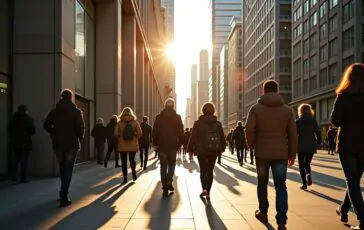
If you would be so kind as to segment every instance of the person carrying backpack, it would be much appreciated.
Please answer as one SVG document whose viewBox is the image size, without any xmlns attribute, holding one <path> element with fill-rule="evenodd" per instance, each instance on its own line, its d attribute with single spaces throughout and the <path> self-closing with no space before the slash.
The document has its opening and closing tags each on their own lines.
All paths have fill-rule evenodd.
<svg viewBox="0 0 364 230">
<path fill-rule="evenodd" d="M 120 154 L 121 162 L 122 162 L 123 184 L 127 183 L 127 159 L 129 155 L 130 166 L 132 171 L 132 177 L 134 182 L 137 178 L 136 171 L 136 166 L 135 157 L 136 153 L 139 149 L 139 144 L 138 140 L 142 135 L 142 131 L 140 126 L 135 115 L 130 107 L 125 107 L 122 112 L 118 123 L 115 129 L 115 136 L 117 139 L 117 149 Z"/>
<path fill-rule="evenodd" d="M 226 145 L 225 135 L 223 130 L 222 125 L 217 119 L 215 115 L 215 105 L 209 102 L 203 105 L 202 110 L 203 116 L 202 114 L 194 124 L 187 150 L 190 152 L 194 152 L 197 156 L 200 168 L 200 178 L 203 191 L 200 195 L 201 198 L 206 198 L 208 201 L 210 198 L 210 191 L 212 186 L 213 178 L 213 172 L 216 160 L 221 154 L 225 151 Z"/>
</svg>

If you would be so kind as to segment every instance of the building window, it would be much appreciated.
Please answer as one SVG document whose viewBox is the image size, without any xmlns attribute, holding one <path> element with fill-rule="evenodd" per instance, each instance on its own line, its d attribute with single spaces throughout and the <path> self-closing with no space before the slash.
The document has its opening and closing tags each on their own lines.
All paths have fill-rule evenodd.
<svg viewBox="0 0 364 230">
<path fill-rule="evenodd" d="M 335 16 L 329 19 L 329 33 L 335 32 L 338 28 L 338 18 L 339 17 Z"/>
<path fill-rule="evenodd" d="M 301 69 L 302 71 L 301 67 L 302 63 L 301 64 L 301 59 L 298 60 L 293 63 L 293 66 L 294 70 L 293 68 L 294 79 L 296 79 L 300 77 L 301 77 Z"/>
<path fill-rule="evenodd" d="M 312 91 L 316 89 L 317 89 L 317 76 L 316 75 L 310 78 L 310 84 L 309 82 L 310 86 L 310 91 Z"/>
<path fill-rule="evenodd" d="M 346 30 L 343 34 L 343 50 L 347 50 L 353 47 L 354 47 L 354 41 L 355 43 L 354 34 L 354 27 L 349 28 L 351 29 Z"/>
<path fill-rule="evenodd" d="M 307 59 L 303 61 L 303 70 L 304 74 L 307 74 L 309 71 L 309 60 Z"/>
<path fill-rule="evenodd" d="M 76 76 L 75 83 L 75 92 L 80 95 L 84 95 L 85 89 L 85 55 L 86 51 L 85 42 L 85 13 L 83 8 L 80 3 L 76 1 L 76 6 L 75 11 L 76 15 L 75 40 L 75 78 Z"/>
<path fill-rule="evenodd" d="M 305 54 L 309 52 L 309 39 L 306 39 L 303 44 L 303 53 Z"/>
<path fill-rule="evenodd" d="M 320 50 L 320 62 L 323 62 L 327 60 L 327 45 L 325 45 L 321 47 Z"/>
<path fill-rule="evenodd" d="M 309 79 L 305 79 L 303 82 L 303 94 L 308 94 L 309 92 Z"/>
<path fill-rule="evenodd" d="M 338 4 L 338 0 L 329 0 L 329 8 L 330 10 L 337 6 Z"/>
<path fill-rule="evenodd" d="M 301 55 L 301 42 L 297 43 L 299 44 L 294 45 L 293 49 L 293 53 L 294 57 L 297 57 Z"/>
<path fill-rule="evenodd" d="M 303 24 L 303 34 L 305 34 L 309 32 L 309 26 L 310 28 L 309 21 L 310 20 L 306 20 Z"/>
<path fill-rule="evenodd" d="M 316 70 L 317 56 L 315 55 L 311 57 L 310 56 L 309 66 L 309 70 L 312 71 Z"/>
<path fill-rule="evenodd" d="M 322 39 L 326 37 L 327 35 L 327 27 L 326 23 L 325 23 L 321 25 L 320 28 L 320 39 Z"/>
<path fill-rule="evenodd" d="M 327 78 L 327 68 L 323 68 L 325 69 L 321 69 L 319 73 L 319 84 L 320 88 L 323 87 L 327 86 L 328 79 Z"/>
<path fill-rule="evenodd" d="M 317 43 L 316 34 L 317 33 L 315 33 L 311 35 L 310 40 L 310 48 L 311 50 L 316 48 Z"/>
<path fill-rule="evenodd" d="M 343 59 L 342 64 L 343 70 L 344 70 L 350 65 L 354 63 L 354 56 L 352 56 L 354 55 L 350 56 L 347 58 Z"/>
<path fill-rule="evenodd" d="M 317 12 L 315 12 L 315 13 L 311 15 L 310 20 L 311 24 L 310 22 L 311 26 L 312 27 L 317 25 Z"/>
<path fill-rule="evenodd" d="M 354 1 L 352 0 L 350 2 L 343 7 L 343 23 L 346 23 L 351 20 L 354 16 Z"/>
<path fill-rule="evenodd" d="M 294 84 L 294 97 L 298 97 L 301 96 L 301 81 L 299 80 L 297 81 L 295 81 Z"/>
<path fill-rule="evenodd" d="M 337 63 L 330 65 L 328 71 L 328 83 L 329 85 L 337 82 L 338 78 L 338 67 Z"/>
<path fill-rule="evenodd" d="M 320 18 L 324 17 L 327 13 L 327 2 L 324 2 L 320 7 Z"/>
<path fill-rule="evenodd" d="M 307 14 L 309 11 L 309 1 L 307 0 L 304 2 L 303 13 L 303 15 Z"/>
<path fill-rule="evenodd" d="M 326 100 L 321 100 L 320 103 L 320 119 L 324 120 L 328 119 L 328 101 Z"/>
<path fill-rule="evenodd" d="M 329 42 L 329 57 L 332 57 L 338 54 L 338 41 L 339 40 L 335 39 Z"/>
<path fill-rule="evenodd" d="M 317 0 L 311 0 L 311 9 L 315 4 L 316 6 Z"/>
</svg>

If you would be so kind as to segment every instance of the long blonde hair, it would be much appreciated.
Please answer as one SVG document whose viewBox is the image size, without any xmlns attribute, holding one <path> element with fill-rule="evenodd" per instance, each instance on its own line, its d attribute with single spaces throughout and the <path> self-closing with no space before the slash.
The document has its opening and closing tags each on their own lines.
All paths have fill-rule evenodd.
<svg viewBox="0 0 364 230">
<path fill-rule="evenodd" d="M 336 89 L 336 94 L 341 94 L 345 92 L 354 93 L 364 93 L 364 64 L 359 63 L 355 63 L 351 65 L 345 70 L 345 71 L 339 84 Z"/>
<path fill-rule="evenodd" d="M 311 116 L 314 116 L 314 110 L 313 110 L 311 105 L 306 103 L 301 104 L 298 108 L 298 116 L 301 117 L 305 114 L 307 114 Z"/>
<path fill-rule="evenodd" d="M 130 107 L 124 107 L 119 117 L 127 116 L 131 116 L 134 117 L 135 121 L 137 118 L 133 111 Z"/>
</svg>

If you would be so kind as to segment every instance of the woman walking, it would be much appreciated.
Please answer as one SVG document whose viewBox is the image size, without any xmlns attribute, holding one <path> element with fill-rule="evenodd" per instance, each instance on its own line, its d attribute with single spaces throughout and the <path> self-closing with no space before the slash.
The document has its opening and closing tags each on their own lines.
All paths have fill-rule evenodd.
<svg viewBox="0 0 364 230">
<path fill-rule="evenodd" d="M 333 108 L 331 118 L 331 122 L 334 126 L 339 127 L 337 147 L 341 164 L 346 178 L 347 190 L 344 202 L 338 209 L 337 212 L 340 215 L 343 222 L 347 222 L 347 214 L 352 204 L 356 213 L 360 225 L 352 228 L 353 229 L 364 229 L 364 204 L 360 184 L 361 179 L 364 169 L 364 143 L 363 139 L 364 121 L 364 65 L 357 63 L 349 66 L 346 70 L 336 90 L 337 96 Z"/>
<path fill-rule="evenodd" d="M 316 153 L 317 149 L 321 144 L 321 136 L 318 124 L 314 117 L 314 112 L 310 104 L 301 104 L 298 109 L 298 113 L 299 117 L 296 121 L 297 130 L 298 134 L 298 160 L 300 173 L 302 181 L 301 189 L 306 190 L 308 186 L 312 185 L 311 166 L 310 166 L 314 153 Z"/>
<path fill-rule="evenodd" d="M 215 112 L 215 106 L 211 103 L 205 103 L 202 108 L 202 114 L 199 118 L 194 124 L 188 146 L 188 152 L 194 152 L 197 156 L 200 168 L 200 177 L 203 191 L 200 195 L 201 198 L 206 198 L 208 201 L 210 198 L 210 192 L 213 180 L 213 171 L 216 161 L 217 157 L 222 154 L 225 150 L 226 146 L 226 142 L 225 137 L 221 123 L 218 121 L 216 116 L 214 116 Z"/>
<path fill-rule="evenodd" d="M 120 153 L 121 162 L 122 162 L 123 184 L 127 183 L 127 159 L 129 155 L 130 166 L 132 171 L 132 177 L 134 181 L 137 179 L 136 170 L 136 166 L 135 157 L 136 153 L 139 149 L 139 145 L 138 141 L 142 134 L 141 128 L 131 108 L 129 107 L 125 107 L 122 112 L 120 116 L 119 121 L 115 129 L 115 135 L 117 138 L 117 148 Z"/>
</svg>

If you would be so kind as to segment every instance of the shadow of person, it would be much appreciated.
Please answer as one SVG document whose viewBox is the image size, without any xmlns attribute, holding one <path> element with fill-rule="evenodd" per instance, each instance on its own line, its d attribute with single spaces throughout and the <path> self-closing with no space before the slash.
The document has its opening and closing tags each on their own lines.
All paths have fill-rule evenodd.
<svg viewBox="0 0 364 230">
<path fill-rule="evenodd" d="M 200 169 L 198 164 L 196 163 L 195 159 L 192 160 L 183 162 L 183 166 L 187 169 L 189 173 L 193 173 L 195 171 L 198 173 L 200 173 Z"/>
<path fill-rule="evenodd" d="M 125 193 L 134 183 L 133 182 L 127 184 L 123 186 L 120 184 L 110 189 L 90 204 L 79 209 L 69 215 L 52 226 L 50 229 L 96 229 L 100 228 L 112 218 L 117 212 L 115 209 L 117 207 L 113 205 L 121 195 Z"/>
<path fill-rule="evenodd" d="M 210 201 L 203 198 L 201 198 L 201 199 L 205 206 L 205 209 L 206 215 L 210 229 L 226 230 L 228 229 L 221 219 L 218 214 L 215 210 L 213 206 Z"/>
<path fill-rule="evenodd" d="M 154 190 L 150 199 L 146 202 L 144 206 L 144 210 L 149 214 L 150 221 L 148 225 L 148 229 L 155 230 L 168 230 L 171 226 L 171 222 L 172 214 L 178 207 L 180 200 L 180 195 L 178 190 L 175 190 L 175 192 L 171 192 L 167 197 L 162 197 L 162 185 L 159 181 Z M 173 183 L 174 187 L 177 188 L 178 186 L 178 178 L 176 178 Z"/>
<path fill-rule="evenodd" d="M 239 195 L 241 194 L 235 187 L 239 186 L 239 182 L 233 177 L 227 174 L 227 173 L 220 169 L 220 167 L 216 166 L 215 168 L 214 166 L 214 171 L 215 175 L 214 176 L 214 180 L 218 183 L 226 186 L 229 190 L 235 194 Z"/>
</svg>

